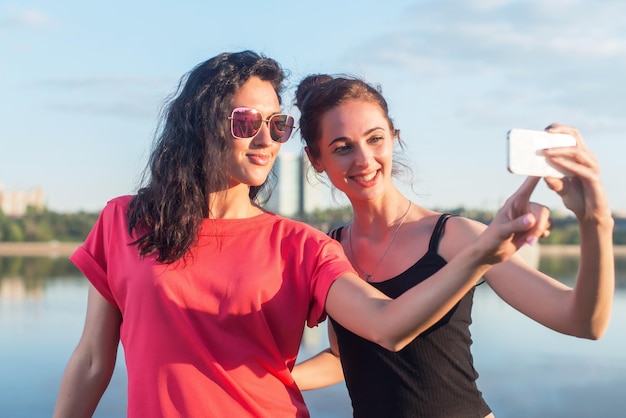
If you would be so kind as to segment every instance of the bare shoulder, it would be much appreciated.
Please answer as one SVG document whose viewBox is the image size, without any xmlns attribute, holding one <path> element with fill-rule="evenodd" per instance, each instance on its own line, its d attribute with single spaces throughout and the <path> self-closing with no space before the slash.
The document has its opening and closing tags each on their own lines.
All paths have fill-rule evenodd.
<svg viewBox="0 0 626 418">
<path fill-rule="evenodd" d="M 486 229 L 487 225 L 481 222 L 461 216 L 452 216 L 447 222 L 439 246 L 439 254 L 448 261 L 468 245 L 475 241 L 478 236 Z"/>
</svg>

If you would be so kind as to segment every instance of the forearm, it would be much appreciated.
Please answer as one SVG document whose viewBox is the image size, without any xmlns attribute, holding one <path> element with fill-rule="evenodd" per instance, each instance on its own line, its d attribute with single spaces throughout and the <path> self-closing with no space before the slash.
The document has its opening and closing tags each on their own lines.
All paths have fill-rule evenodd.
<svg viewBox="0 0 626 418">
<path fill-rule="evenodd" d="M 600 219 L 580 222 L 580 248 L 581 254 L 577 280 L 574 291 L 574 315 L 577 327 L 576 335 L 586 338 L 597 339 L 603 335 L 608 326 L 611 314 L 615 283 L 615 274 L 613 244 L 613 232 L 614 220 L 609 215 Z"/>
<path fill-rule="evenodd" d="M 471 290 L 484 274 L 492 267 L 495 260 L 490 261 L 482 260 L 475 247 L 471 245 L 451 259 L 444 268 L 440 270 L 427 280 L 410 289 L 392 303 L 386 305 L 384 314 L 378 316 L 379 320 L 378 325 L 383 333 L 391 337 L 386 346 L 394 351 L 400 350 L 416 337 L 433 325 L 452 309 L 467 292 Z M 406 318 L 406 321 L 394 320 L 394 318 Z"/>
<path fill-rule="evenodd" d="M 445 267 L 427 280 L 413 287 L 396 299 L 392 300 L 354 275 L 348 275 L 340 278 L 331 286 L 327 299 L 326 306 L 328 314 L 351 331 L 392 351 L 398 351 L 447 313 L 491 266 L 478 255 L 476 245 L 468 247 L 451 260 Z"/>
<path fill-rule="evenodd" d="M 62 379 L 53 417 L 60 418 L 91 417 L 112 376 L 115 366 L 120 338 L 120 327 L 122 320 L 121 312 L 102 297 L 92 284 L 89 288 L 86 318 L 82 336 L 68 363 Z"/>
<path fill-rule="evenodd" d="M 326 309 L 328 314 L 351 331 L 392 351 L 399 350 L 445 315 L 475 284 L 493 265 L 509 259 L 523 243 L 532 242 L 538 237 L 543 235 L 547 222 L 539 222 L 531 211 L 537 207 L 527 201 L 539 178 L 527 178 L 517 191 L 509 198 L 498 212 L 491 223 L 472 243 L 461 250 L 440 270 L 428 279 L 410 289 L 393 301 L 352 274 L 345 275 L 335 281 L 329 290 L 326 301 Z"/>
<path fill-rule="evenodd" d="M 329 348 L 295 366 L 292 372 L 293 377 L 300 390 L 310 390 L 322 388 L 336 384 L 344 380 L 343 373 L 339 357 L 332 353 L 331 349 Z"/>
<path fill-rule="evenodd" d="M 91 417 L 93 414 L 104 392 L 110 381 L 114 369 L 115 363 L 114 359 L 107 364 L 95 361 L 87 355 L 77 350 L 72 356 L 67 366 L 62 379 L 56 404 L 53 415 L 54 418 L 70 418 Z"/>
</svg>

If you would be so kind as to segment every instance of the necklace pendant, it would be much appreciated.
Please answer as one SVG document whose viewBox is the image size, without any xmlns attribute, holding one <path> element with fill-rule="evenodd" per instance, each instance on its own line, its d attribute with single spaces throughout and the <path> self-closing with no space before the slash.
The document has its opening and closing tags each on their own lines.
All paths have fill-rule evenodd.
<svg viewBox="0 0 626 418">
<path fill-rule="evenodd" d="M 365 278 L 366 282 L 372 282 L 374 278 L 372 274 L 367 273 L 363 273 L 365 274 Z"/>
</svg>

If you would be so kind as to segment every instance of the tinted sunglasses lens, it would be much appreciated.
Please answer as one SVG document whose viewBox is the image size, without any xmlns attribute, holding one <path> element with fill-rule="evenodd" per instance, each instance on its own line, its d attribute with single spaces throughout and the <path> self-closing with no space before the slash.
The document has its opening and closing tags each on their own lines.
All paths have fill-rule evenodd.
<svg viewBox="0 0 626 418">
<path fill-rule="evenodd" d="M 283 114 L 277 114 L 279 115 L 274 115 L 269 119 L 270 134 L 273 140 L 277 142 L 283 143 L 287 141 L 290 137 L 293 129 L 295 120 L 292 116 Z"/>
<path fill-rule="evenodd" d="M 247 139 L 255 136 L 261 128 L 262 120 L 262 115 L 257 111 L 253 109 L 245 109 L 235 109 L 232 114 L 231 121 L 231 134 L 236 138 L 243 139 Z"/>
</svg>

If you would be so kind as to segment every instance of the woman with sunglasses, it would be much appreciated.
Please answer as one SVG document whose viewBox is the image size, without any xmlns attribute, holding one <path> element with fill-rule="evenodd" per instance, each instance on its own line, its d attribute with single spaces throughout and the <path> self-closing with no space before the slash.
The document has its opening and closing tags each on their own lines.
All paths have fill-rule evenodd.
<svg viewBox="0 0 626 418">
<path fill-rule="evenodd" d="M 297 88 L 296 103 L 301 113 L 299 128 L 311 163 L 317 172 L 325 172 L 334 186 L 346 194 L 352 205 L 353 221 L 330 234 L 340 242 L 360 277 L 393 299 L 427 283 L 436 281 L 438 272 L 479 237 L 485 226 L 465 218 L 438 213 L 413 203 L 396 188 L 391 176 L 401 168 L 392 157 L 395 144 L 401 144 L 399 135 L 388 113 L 387 103 L 379 90 L 356 78 L 313 75 L 304 79 Z M 345 380 L 352 402 L 354 417 L 484 417 L 493 415 L 476 385 L 477 373 L 472 363 L 470 329 L 473 286 L 458 303 L 447 307 L 443 317 L 397 352 L 388 351 L 353 332 L 330 312 L 329 337 L 331 348 L 296 366 L 293 374 L 301 390 L 315 389 Z M 524 314 L 555 331 L 583 338 L 596 339 L 603 335 L 610 319 L 614 282 L 612 234 L 613 220 L 601 180 L 598 163 L 575 128 L 554 124 L 546 130 L 571 134 L 578 140 L 575 147 L 556 149 L 544 153 L 552 163 L 573 173 L 574 177 L 562 179 L 545 178 L 547 185 L 559 194 L 578 219 L 581 239 L 578 278 L 573 289 L 528 266 L 517 256 L 490 269 L 483 278 L 502 299 Z"/>
<path fill-rule="evenodd" d="M 70 258 L 90 280 L 86 320 L 82 336 L 63 375 L 54 417 L 90 417 L 106 388 L 114 368 L 118 343 L 122 341 L 128 375 L 128 417 L 216 417 L 235 416 L 308 417 L 304 400 L 290 373 L 297 355 L 305 325 L 316 326 L 328 313 L 353 332 L 392 349 L 413 338 L 458 300 L 490 266 L 512 255 L 518 247 L 542 234 L 548 222 L 543 208 L 527 201 L 537 181 L 529 180 L 511 197 L 490 228 L 438 274 L 440 282 L 422 286 L 393 301 L 358 278 L 338 242 L 310 226 L 268 213 L 257 203 L 268 185 L 267 179 L 282 142 L 290 139 L 294 118 L 281 112 L 280 95 L 284 74 L 277 62 L 249 51 L 221 54 L 197 66 L 182 80 L 177 94 L 169 103 L 149 161 L 146 180 L 136 195 L 119 197 L 109 201 L 85 242 Z"/>
</svg>

